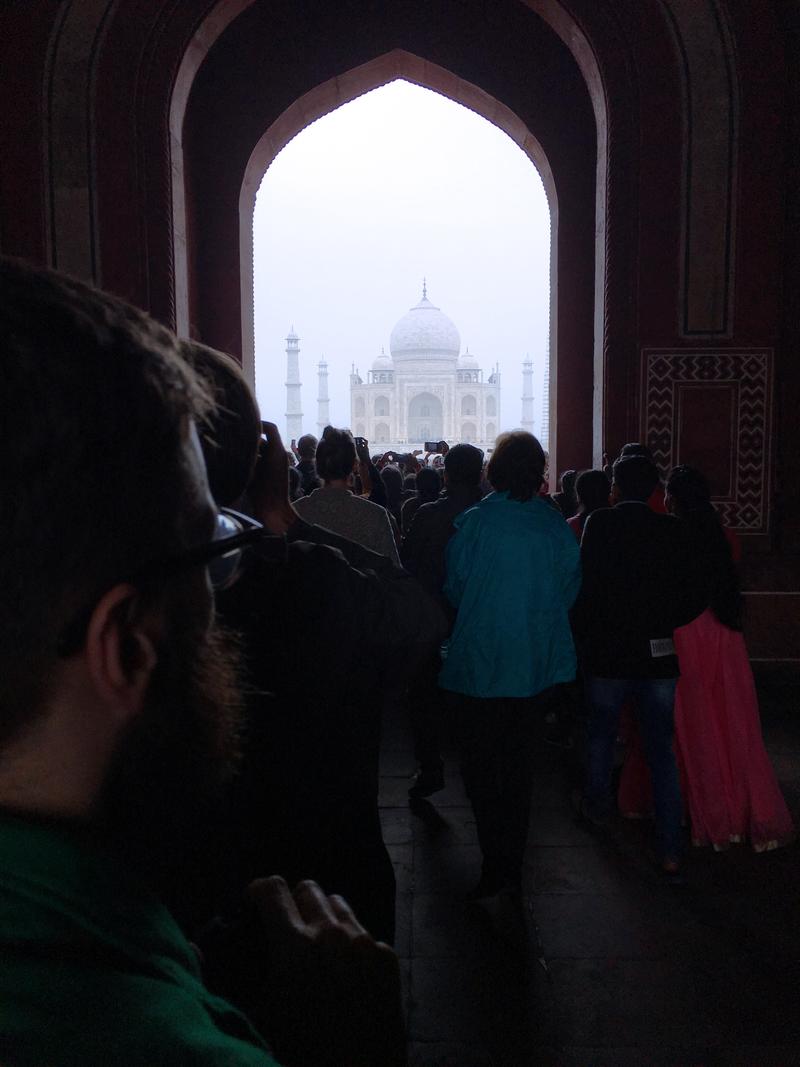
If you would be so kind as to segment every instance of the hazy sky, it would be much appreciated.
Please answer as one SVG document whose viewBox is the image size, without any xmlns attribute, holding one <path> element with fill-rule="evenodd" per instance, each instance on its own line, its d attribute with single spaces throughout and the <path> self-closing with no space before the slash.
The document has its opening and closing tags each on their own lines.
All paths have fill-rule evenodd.
<svg viewBox="0 0 800 1067">
<path fill-rule="evenodd" d="M 499 360 L 502 376 L 502 429 L 520 425 L 523 359 L 528 352 L 534 361 L 535 431 L 539 430 L 543 373 L 548 343 L 549 297 L 549 210 L 539 175 L 526 155 L 497 127 L 451 100 L 402 80 L 365 94 L 308 126 L 281 151 L 266 173 L 258 193 L 254 219 L 255 343 L 257 392 L 263 415 L 285 429 L 286 334 L 293 325 L 299 336 L 304 431 L 316 433 L 317 364 L 324 355 L 328 363 L 332 424 L 350 425 L 349 372 L 353 362 L 364 376 L 383 346 L 389 354 L 389 335 L 396 321 L 420 299 L 423 277 L 427 278 L 428 298 L 453 320 L 460 333 L 462 346 L 478 357 L 486 373 Z"/>
</svg>

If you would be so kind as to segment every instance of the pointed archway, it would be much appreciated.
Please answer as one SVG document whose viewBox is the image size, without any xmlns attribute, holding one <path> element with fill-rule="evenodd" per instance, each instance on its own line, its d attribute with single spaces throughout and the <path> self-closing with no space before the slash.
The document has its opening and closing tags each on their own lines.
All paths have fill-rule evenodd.
<svg viewBox="0 0 800 1067">
<path fill-rule="evenodd" d="M 316 121 L 372 90 L 399 79 L 432 90 L 452 101 L 464 105 L 507 135 L 531 162 L 542 181 L 550 216 L 549 279 L 549 362 L 556 361 L 558 330 L 557 242 L 558 204 L 552 172 L 543 149 L 518 116 L 475 86 L 439 67 L 401 50 L 396 50 L 349 72 L 346 78 L 335 78 L 316 87 L 299 99 L 266 130 L 254 148 L 247 165 L 239 198 L 239 234 L 241 301 L 242 359 L 246 372 L 254 377 L 255 349 L 254 328 L 253 221 L 257 194 L 266 173 L 275 158 L 290 141 Z M 409 431 L 414 442 L 441 438 L 447 434 L 441 419 L 419 423 L 409 411 Z M 475 416 L 475 401 L 472 397 L 473 410 L 461 413 Z M 427 426 L 425 433 L 418 426 Z"/>
<path fill-rule="evenodd" d="M 549 68 L 529 69 L 521 50 L 511 65 L 521 91 L 508 97 L 524 104 L 529 113 L 525 119 L 498 95 L 456 73 L 460 62 L 437 63 L 407 48 L 392 48 L 295 94 L 290 88 L 287 105 L 255 131 L 255 111 L 263 110 L 257 88 L 240 76 L 238 88 L 225 61 L 226 49 L 247 48 L 257 29 L 268 30 L 262 13 L 252 4 L 221 36 L 197 70 L 189 93 L 185 86 L 173 117 L 173 184 L 185 182 L 184 197 L 175 194 L 175 315 L 186 331 L 240 356 L 247 373 L 253 374 L 252 208 L 256 190 L 270 161 L 291 138 L 311 122 L 369 90 L 401 78 L 441 94 L 474 111 L 503 130 L 527 154 L 541 176 L 551 210 L 550 406 L 551 442 L 554 463 L 584 464 L 602 438 L 604 333 L 596 324 L 603 321 L 605 255 L 597 255 L 605 240 L 605 198 L 597 195 L 598 140 L 605 137 L 606 124 L 597 122 L 585 79 L 570 52 L 575 34 L 564 45 L 549 26 L 546 13 L 516 10 L 521 28 L 532 37 L 541 32 L 553 54 Z M 564 154 L 565 133 L 546 101 L 556 76 L 563 96 L 570 99 L 570 153 Z M 303 54 L 304 74 L 296 70 L 290 82 L 297 87 L 331 64 L 319 42 L 320 64 Z M 539 134 L 540 125 L 550 145 L 555 145 L 560 178 Z M 233 223 L 233 177 L 237 167 L 236 219 Z M 243 160 L 245 127 L 253 137 Z M 501 87 L 493 73 L 486 80 L 488 88 Z M 212 213 L 196 214 L 201 203 Z"/>
</svg>

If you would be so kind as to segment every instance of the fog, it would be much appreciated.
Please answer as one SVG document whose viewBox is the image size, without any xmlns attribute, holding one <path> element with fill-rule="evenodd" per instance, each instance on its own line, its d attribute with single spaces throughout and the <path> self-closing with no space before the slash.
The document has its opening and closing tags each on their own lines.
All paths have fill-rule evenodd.
<svg viewBox="0 0 800 1067">
<path fill-rule="evenodd" d="M 278 155 L 266 173 L 258 193 L 254 218 L 254 275 L 256 386 L 263 415 L 285 430 L 286 335 L 293 326 L 299 336 L 304 432 L 317 432 L 317 364 L 323 356 L 328 362 L 331 422 L 335 425 L 350 425 L 349 374 L 353 363 L 364 377 L 383 346 L 389 353 L 389 335 L 396 321 L 420 299 L 424 277 L 429 299 L 453 320 L 460 333 L 462 348 L 477 356 L 486 374 L 499 361 L 502 376 L 502 430 L 520 425 L 523 359 L 529 354 L 534 364 L 535 432 L 539 430 L 542 411 L 542 382 L 548 347 L 550 215 L 540 177 L 528 158 L 506 134 L 473 112 L 429 90 L 400 80 L 368 93 L 306 127 Z"/>
</svg>

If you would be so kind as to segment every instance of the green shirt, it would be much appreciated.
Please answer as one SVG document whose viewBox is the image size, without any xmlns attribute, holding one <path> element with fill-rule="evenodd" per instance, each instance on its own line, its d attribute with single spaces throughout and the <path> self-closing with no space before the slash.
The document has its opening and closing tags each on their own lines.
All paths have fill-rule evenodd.
<svg viewBox="0 0 800 1067">
<path fill-rule="evenodd" d="M 89 835 L 68 827 L 25 820 L 3 814 L 0 818 L 0 1063 L 5 1067 L 100 1067 L 150 1067 L 223 1065 L 229 1067 L 274 1067 L 275 1062 L 249 1021 L 227 1002 L 212 995 L 203 984 L 196 955 L 165 906 L 133 876 L 121 857 L 104 848 Z"/>
</svg>

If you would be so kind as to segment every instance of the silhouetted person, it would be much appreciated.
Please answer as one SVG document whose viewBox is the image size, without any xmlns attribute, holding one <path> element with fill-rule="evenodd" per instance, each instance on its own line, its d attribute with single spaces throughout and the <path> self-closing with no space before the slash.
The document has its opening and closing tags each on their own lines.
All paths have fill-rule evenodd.
<svg viewBox="0 0 800 1067">
<path fill-rule="evenodd" d="M 440 495 L 442 484 L 439 473 L 431 468 L 424 468 L 415 476 L 415 483 L 416 489 L 413 495 L 403 502 L 401 516 L 401 524 L 403 536 L 407 535 L 412 521 L 419 508 L 424 504 L 436 501 Z"/>
<path fill-rule="evenodd" d="M 142 313 L 73 280 L 0 259 L 0 444 L 3 454 L 0 575 L 0 1059 L 4 1065 L 209 1065 L 251 1067 L 275 1064 L 264 1035 L 287 1063 L 405 1063 L 397 960 L 367 935 L 348 907 L 307 881 L 291 891 L 280 877 L 252 883 L 245 904 L 249 982 L 243 990 L 248 1015 L 205 988 L 198 956 L 160 900 L 199 843 L 236 762 L 241 694 L 235 683 L 236 656 L 214 619 L 211 585 L 234 580 L 245 547 L 261 535 L 258 524 L 218 512 L 209 494 L 197 433 L 213 406 L 206 389 L 182 358 L 175 337 Z"/>
<path fill-rule="evenodd" d="M 445 593 L 458 612 L 440 675 L 440 686 L 460 695 L 457 717 L 464 781 L 475 815 L 483 862 L 481 878 L 474 892 L 476 898 L 519 886 L 529 818 L 532 742 L 548 689 L 575 678 L 576 661 L 568 614 L 580 584 L 579 551 L 572 534 L 558 511 L 538 495 L 546 461 L 538 439 L 522 430 L 499 436 L 487 470 L 494 492 L 455 519 L 456 532 L 448 545 Z"/>
<path fill-rule="evenodd" d="M 572 617 L 580 646 L 590 716 L 588 740 L 588 773 L 583 812 L 591 820 L 601 822 L 612 814 L 611 771 L 622 703 L 633 700 L 653 780 L 658 859 L 661 869 L 671 877 L 679 871 L 683 852 L 682 809 L 673 745 L 675 689 L 678 671 L 672 632 L 701 613 L 708 600 L 701 562 L 689 532 L 674 517 L 657 514 L 646 504 L 659 480 L 656 466 L 645 455 L 628 455 L 614 462 L 612 496 L 617 506 L 594 511 L 585 524 L 581 545 L 584 583 Z"/>
<path fill-rule="evenodd" d="M 459 444 L 450 449 L 444 459 L 445 492 L 434 500 L 420 505 L 413 518 L 401 548 L 401 558 L 408 571 L 417 577 L 427 591 L 441 600 L 452 616 L 452 611 L 444 596 L 446 546 L 455 531 L 454 520 L 461 512 L 477 503 L 481 498 L 480 484 L 484 456 L 480 449 L 468 444 Z M 441 710 L 442 694 L 438 685 L 438 676 L 441 665 L 440 653 L 437 648 L 422 666 L 409 690 L 409 703 L 414 741 L 414 752 L 418 768 L 409 793 L 412 798 L 430 796 L 444 787 L 444 768 L 441 753 Z M 439 484 L 439 474 L 434 470 L 426 469 L 419 472 L 418 479 L 425 475 L 430 482 L 431 493 Z"/>
<path fill-rule="evenodd" d="M 608 477 L 603 470 L 588 470 L 580 473 L 577 477 L 575 485 L 576 496 L 578 501 L 578 510 L 574 515 L 567 519 L 568 524 L 575 534 L 576 539 L 580 542 L 586 520 L 591 513 L 597 509 L 609 506 L 610 483 Z"/>
<path fill-rule="evenodd" d="M 295 502 L 294 507 L 298 514 L 308 522 L 315 523 L 388 557 L 399 566 L 399 558 L 390 520 L 386 510 L 381 506 L 353 493 L 354 472 L 357 460 L 356 446 L 350 431 L 326 427 L 316 451 L 317 470 L 325 484 L 309 496 Z"/>
<path fill-rule="evenodd" d="M 318 444 L 317 438 L 311 434 L 307 434 L 300 437 L 297 443 L 297 469 L 301 479 L 302 494 L 307 496 L 323 484 L 317 472 L 316 463 L 316 451 Z"/>
<path fill-rule="evenodd" d="M 552 495 L 552 499 L 559 509 L 565 519 L 569 519 L 574 515 L 578 505 L 575 489 L 575 484 L 577 475 L 575 470 L 566 470 L 559 477 L 559 491 Z"/>
</svg>

